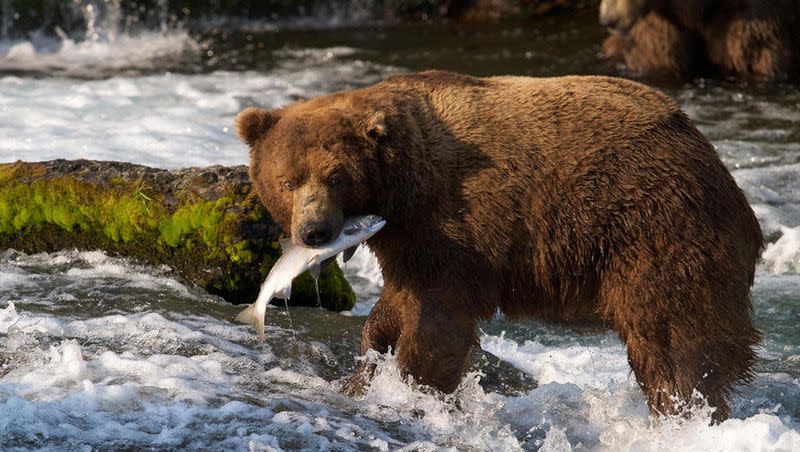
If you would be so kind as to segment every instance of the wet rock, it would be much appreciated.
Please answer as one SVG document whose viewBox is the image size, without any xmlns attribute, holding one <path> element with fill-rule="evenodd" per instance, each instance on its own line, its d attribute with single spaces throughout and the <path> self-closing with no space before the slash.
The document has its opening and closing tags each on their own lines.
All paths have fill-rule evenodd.
<svg viewBox="0 0 800 452">
<path fill-rule="evenodd" d="M 538 383 L 534 378 L 506 362 L 501 360 L 496 356 L 477 347 L 473 347 L 470 353 L 469 360 L 469 371 L 477 371 L 482 374 L 480 384 L 485 392 L 495 392 L 507 396 L 517 396 L 530 392 L 538 387 Z"/>
</svg>

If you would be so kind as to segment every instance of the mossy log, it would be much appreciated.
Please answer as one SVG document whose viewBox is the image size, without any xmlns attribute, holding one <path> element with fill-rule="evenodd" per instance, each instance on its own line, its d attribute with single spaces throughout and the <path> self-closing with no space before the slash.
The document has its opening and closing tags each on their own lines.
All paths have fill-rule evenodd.
<svg viewBox="0 0 800 452">
<path fill-rule="evenodd" d="M 127 256 L 149 264 L 165 264 L 187 280 L 234 303 L 248 303 L 254 301 L 261 283 L 280 254 L 280 230 L 260 203 L 250 184 L 246 166 L 191 168 L 171 171 L 126 163 L 79 160 L 57 160 L 45 162 L 0 164 L 0 250 L 11 248 L 28 253 L 51 252 L 66 249 L 103 250 L 113 255 Z M 338 311 L 352 308 L 355 297 L 339 266 L 332 264 L 324 270 L 319 281 L 321 303 L 326 308 Z M 297 305 L 316 305 L 316 294 L 313 281 L 307 273 L 295 280 L 290 303 Z"/>
</svg>

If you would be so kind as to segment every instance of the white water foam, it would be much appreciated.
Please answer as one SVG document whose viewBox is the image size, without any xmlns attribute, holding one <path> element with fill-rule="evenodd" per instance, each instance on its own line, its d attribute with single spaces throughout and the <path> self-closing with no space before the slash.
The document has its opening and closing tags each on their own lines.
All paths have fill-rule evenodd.
<svg viewBox="0 0 800 452">
<path fill-rule="evenodd" d="M 338 257 L 338 262 L 348 280 L 357 294 L 356 304 L 351 311 L 344 314 L 348 315 L 363 316 L 368 315 L 374 305 L 378 300 L 382 292 L 383 280 L 380 267 L 376 257 L 367 246 L 360 246 L 347 263 L 343 262 L 341 253 Z"/>
<path fill-rule="evenodd" d="M 482 347 L 535 377 L 542 385 L 530 394 L 508 402 L 516 409 L 515 418 L 523 413 L 536 420 L 536 425 L 550 425 L 542 444 L 543 450 L 569 450 L 573 448 L 611 451 L 624 450 L 657 451 L 666 449 L 711 451 L 726 450 L 796 450 L 800 445 L 800 435 L 796 423 L 769 413 L 759 413 L 740 419 L 731 419 L 715 426 L 708 425 L 713 410 L 706 407 L 695 409 L 692 421 L 677 417 L 655 421 L 648 417 L 648 411 L 640 390 L 635 383 L 628 367 L 623 347 L 601 342 L 601 346 L 581 346 L 553 347 L 530 341 L 521 345 L 504 337 L 484 335 L 481 340 Z"/>
<path fill-rule="evenodd" d="M 623 345 L 614 337 L 609 334 L 602 339 L 599 344 L 590 346 L 584 345 L 569 345 L 555 348 L 537 341 L 527 341 L 521 345 L 514 341 L 506 338 L 504 332 L 497 336 L 483 335 L 481 339 L 481 348 L 501 358 L 528 374 L 536 377 L 536 381 L 542 385 L 550 383 L 571 383 L 584 387 L 604 388 L 610 385 L 630 384 L 630 376 L 619 370 L 627 368 L 628 364 Z"/>
<path fill-rule="evenodd" d="M 0 46 L 0 71 L 44 74 L 51 77 L 55 75 L 94 78 L 103 77 L 120 72 L 152 71 L 169 67 L 174 61 L 197 57 L 200 47 L 189 35 L 182 25 L 175 23 L 175 19 L 169 17 L 167 0 L 158 0 L 147 9 L 139 9 L 138 14 L 126 17 L 119 0 L 74 0 L 46 6 L 58 10 L 64 20 L 61 25 L 50 27 L 47 11 L 39 17 L 40 25 L 29 24 L 14 31 L 15 7 L 26 7 L 24 3 L 15 4 L 9 0 L 4 0 L 2 5 L 4 21 Z M 12 36 L 24 36 L 28 39 L 8 39 Z M 54 35 L 45 31 L 53 28 Z M 71 27 L 65 31 L 61 26 Z M 147 24 L 156 25 L 148 29 Z"/>
<path fill-rule="evenodd" d="M 661 450 L 671 444 L 698 450 L 743 449 L 792 450 L 800 446 L 797 419 L 788 415 L 779 402 L 800 396 L 798 379 L 776 372 L 760 372 L 755 385 L 733 401 L 735 419 L 709 427 L 710 409 L 701 409 L 692 421 L 669 419 L 654 423 L 648 416 L 647 407 L 627 365 L 624 347 L 609 333 L 579 337 L 554 328 L 538 329 L 537 338 L 524 331 L 481 335 L 481 347 L 537 379 L 540 386 L 517 397 L 485 392 L 478 384 L 480 374 L 469 374 L 454 395 L 442 396 L 408 383 L 400 376 L 394 356 L 372 356 L 379 368 L 365 396 L 354 400 L 337 394 L 337 383 L 322 379 L 306 359 L 340 359 L 312 337 L 300 341 L 310 343 L 310 355 L 285 357 L 279 349 L 292 348 L 289 330 L 267 324 L 268 345 L 261 351 L 252 349 L 253 333 L 245 326 L 232 323 L 236 308 L 201 295 L 164 275 L 161 269 L 144 267 L 100 252 L 69 252 L 28 256 L 5 253 L 0 270 L 0 279 L 7 282 L 0 311 L 0 406 L 0 421 L 13 444 L 136 447 L 317 448 L 434 450 L 444 448 L 483 450 L 572 450 Z M 761 313 L 766 303 L 774 309 L 797 289 L 793 277 L 760 273 L 754 293 Z M 350 267 L 379 290 L 380 284 L 375 257 L 361 249 Z M 776 365 L 800 357 L 771 332 L 762 354 Z M 175 306 L 161 307 L 148 301 L 163 291 L 201 308 L 182 315 Z M 106 301 L 129 296 L 94 314 Z M 85 296 L 107 287 L 110 295 Z M 221 318 L 206 314 L 225 308 Z M 773 312 L 768 318 L 783 319 Z"/>
<path fill-rule="evenodd" d="M 800 226 L 792 228 L 781 227 L 782 236 L 775 242 L 768 245 L 762 256 L 765 264 L 768 269 L 775 273 L 800 273 Z"/>
<path fill-rule="evenodd" d="M 597 371 L 585 361 L 576 365 L 570 352 L 553 346 L 549 357 L 536 343 L 519 344 L 503 336 L 483 336 L 481 344 L 522 367 L 544 358 L 556 364 L 550 369 L 536 365 L 528 368 L 535 377 L 554 380 L 515 398 L 485 391 L 478 384 L 480 375 L 468 374 L 454 394 L 445 397 L 408 383 L 400 376 L 393 356 L 369 356 L 377 365 L 375 378 L 364 396 L 355 400 L 338 395 L 336 386 L 318 377 L 287 369 L 269 353 L 256 354 L 230 340 L 241 340 L 243 328 L 210 318 L 202 319 L 216 331 L 209 335 L 198 322 L 191 329 L 179 318 L 171 320 L 154 313 L 115 315 L 82 320 L 68 320 L 19 310 L 11 303 L 0 311 L 1 355 L 15 359 L 5 362 L 0 373 L 0 420 L 7 438 L 17 444 L 67 444 L 75 448 L 97 445 L 122 447 L 147 444 L 151 447 L 316 448 L 432 450 L 451 447 L 460 450 L 518 450 L 538 448 L 545 450 L 663 450 L 672 446 L 682 450 L 796 450 L 800 445 L 800 432 L 773 413 L 760 413 L 709 427 L 710 409 L 699 410 L 691 422 L 676 418 L 652 423 L 638 387 L 630 380 L 620 346 L 597 352 L 600 359 L 613 358 L 591 381 L 572 368 L 588 373 Z"/>
<path fill-rule="evenodd" d="M 57 38 L 38 36 L 30 40 L 0 42 L 0 71 L 40 73 L 82 77 L 96 77 L 128 70 L 145 71 L 153 71 L 163 67 L 171 61 L 197 57 L 200 47 L 183 29 L 166 33 L 145 31 L 135 35 L 123 34 L 112 40 L 92 40 L 76 41 L 67 37 Z"/>
<path fill-rule="evenodd" d="M 342 48 L 331 50 L 321 50 L 315 63 L 308 65 L 309 54 L 302 55 L 303 64 L 290 62 L 269 74 L 221 71 L 203 75 L 164 74 L 140 77 L 113 77 L 105 80 L 79 81 L 68 79 L 37 79 L 6 76 L 0 79 L 0 161 L 66 159 L 84 158 L 106 160 L 123 160 L 159 167 L 171 168 L 217 164 L 231 165 L 248 163 L 248 149 L 234 135 L 234 116 L 246 106 L 276 107 L 300 98 L 315 96 L 348 86 L 352 79 L 377 81 L 390 71 L 359 61 L 338 61 Z"/>
<path fill-rule="evenodd" d="M 77 300 L 72 293 L 91 294 L 96 288 L 112 284 L 118 289 L 134 289 L 173 294 L 174 296 L 187 297 L 192 296 L 196 291 L 169 276 L 171 270 L 164 266 L 156 268 L 135 263 L 126 259 L 113 258 L 100 251 L 89 252 L 66 251 L 57 253 L 43 253 L 26 257 L 19 263 L 14 252 L 0 253 L 0 283 L 7 293 L 26 293 L 34 291 L 44 281 L 42 275 L 35 273 L 36 269 L 44 267 L 59 271 L 57 275 L 59 281 L 48 294 L 48 299 L 69 302 Z"/>
</svg>

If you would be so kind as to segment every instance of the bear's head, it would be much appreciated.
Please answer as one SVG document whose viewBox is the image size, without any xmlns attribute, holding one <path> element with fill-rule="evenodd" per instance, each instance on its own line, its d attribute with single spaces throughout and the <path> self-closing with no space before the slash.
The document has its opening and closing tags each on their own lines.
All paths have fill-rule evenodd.
<svg viewBox="0 0 800 452">
<path fill-rule="evenodd" d="M 277 110 L 249 108 L 241 112 L 236 119 L 238 136 L 250 147 L 250 178 L 262 202 L 282 229 L 290 234 L 295 243 L 310 246 L 320 246 L 337 237 L 341 231 L 344 216 L 371 213 L 374 197 L 378 190 L 375 150 L 386 130 L 383 114 L 378 111 L 369 112 L 333 105 L 316 106 L 312 103 L 300 103 Z"/>
<path fill-rule="evenodd" d="M 602 0 L 600 4 L 600 11 L 599 16 L 600 24 L 615 32 L 624 32 L 631 28 L 636 21 L 652 9 L 657 0 Z"/>
</svg>

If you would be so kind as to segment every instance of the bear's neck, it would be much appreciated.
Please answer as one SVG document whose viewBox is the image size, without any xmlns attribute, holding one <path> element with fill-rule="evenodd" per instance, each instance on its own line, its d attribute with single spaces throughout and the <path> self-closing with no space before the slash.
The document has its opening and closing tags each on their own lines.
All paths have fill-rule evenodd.
<svg viewBox="0 0 800 452">
<path fill-rule="evenodd" d="M 410 228 L 419 225 L 421 220 L 430 216 L 448 195 L 452 184 L 452 156 L 446 153 L 439 152 L 436 145 L 443 135 L 431 110 L 419 105 L 419 102 L 409 102 L 399 96 L 390 103 L 376 106 L 386 113 L 386 121 L 389 134 L 376 151 L 372 172 L 381 175 L 374 193 L 375 201 L 374 208 L 394 224 Z"/>
<path fill-rule="evenodd" d="M 388 105 L 379 106 L 386 114 L 388 134 L 375 159 L 376 173 L 381 175 L 373 209 L 387 219 L 387 224 L 380 234 L 369 241 L 379 260 L 392 263 L 391 269 L 384 267 L 384 277 L 387 282 L 404 286 L 408 285 L 406 269 L 411 269 L 416 283 L 435 283 L 441 270 L 453 267 L 452 256 L 459 256 L 462 261 L 457 265 L 466 267 L 473 257 L 479 261 L 480 256 L 466 256 L 462 246 L 474 237 L 461 217 L 464 207 L 462 188 L 466 176 L 478 172 L 487 165 L 486 156 L 456 137 L 438 115 L 437 110 L 426 103 L 424 95 L 407 102 L 408 90 Z"/>
</svg>

